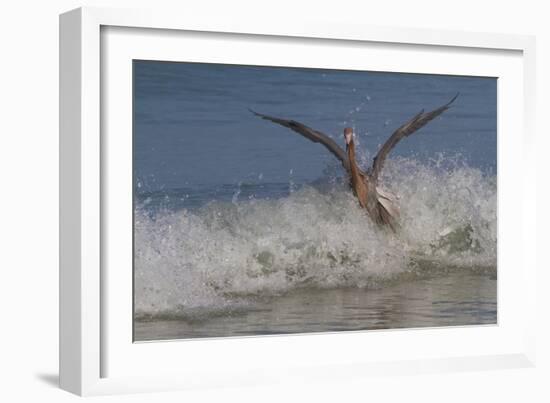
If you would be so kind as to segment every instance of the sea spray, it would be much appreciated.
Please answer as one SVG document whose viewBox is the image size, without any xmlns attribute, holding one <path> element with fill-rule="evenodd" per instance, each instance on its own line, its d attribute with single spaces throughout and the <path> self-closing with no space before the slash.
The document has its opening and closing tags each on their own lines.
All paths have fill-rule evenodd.
<svg viewBox="0 0 550 403">
<path fill-rule="evenodd" d="M 150 215 L 145 206 L 137 205 L 135 213 L 135 312 L 138 317 L 159 316 L 188 316 L 225 312 L 253 307 L 255 298 L 278 295 L 302 287 L 321 288 L 358 287 L 368 289 L 408 278 L 406 274 L 421 272 L 425 269 L 446 270 L 450 267 L 461 270 L 482 269 L 496 271 L 496 177 L 487 175 L 458 160 L 443 158 L 424 165 L 412 159 L 396 158 L 387 162 L 381 184 L 398 196 L 401 212 L 400 229 L 397 235 L 375 226 L 360 207 L 344 181 L 330 180 L 317 184 L 303 186 L 285 197 L 266 199 L 257 198 L 228 201 L 213 201 L 195 209 L 166 209 Z"/>
</svg>

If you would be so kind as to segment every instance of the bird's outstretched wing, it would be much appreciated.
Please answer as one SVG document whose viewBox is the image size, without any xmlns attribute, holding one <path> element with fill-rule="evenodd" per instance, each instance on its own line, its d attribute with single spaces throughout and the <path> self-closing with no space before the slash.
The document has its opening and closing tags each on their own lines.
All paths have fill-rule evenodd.
<svg viewBox="0 0 550 403">
<path fill-rule="evenodd" d="M 376 182 L 383 167 L 385 161 L 389 153 L 401 139 L 410 135 L 424 126 L 429 122 L 446 111 L 459 95 L 458 92 L 448 103 L 430 112 L 424 112 L 423 110 L 407 122 L 398 128 L 383 145 L 378 152 L 374 159 L 372 169 L 370 173 L 372 179 Z"/>
<path fill-rule="evenodd" d="M 310 140 L 317 143 L 321 143 L 323 145 L 334 155 L 340 160 L 346 171 L 350 172 L 349 162 L 345 151 L 331 138 L 327 135 L 321 132 L 308 127 L 301 123 L 293 120 L 286 120 L 258 113 L 250 109 L 249 109 L 254 115 L 286 127 L 296 132 Z"/>
</svg>

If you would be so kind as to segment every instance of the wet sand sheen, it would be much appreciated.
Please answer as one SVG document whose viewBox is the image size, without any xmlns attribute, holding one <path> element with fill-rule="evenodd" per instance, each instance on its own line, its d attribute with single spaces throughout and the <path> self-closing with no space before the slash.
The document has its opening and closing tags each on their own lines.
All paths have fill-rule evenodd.
<svg viewBox="0 0 550 403">
<path fill-rule="evenodd" d="M 353 288 L 327 289 L 299 289 L 282 296 L 255 301 L 253 309 L 224 315 L 199 317 L 193 320 L 146 320 L 134 321 L 134 341 L 258 335 L 404 328 L 497 324 L 497 280 L 492 276 L 467 271 L 450 273 L 430 278 L 404 282 L 376 290 Z"/>
</svg>

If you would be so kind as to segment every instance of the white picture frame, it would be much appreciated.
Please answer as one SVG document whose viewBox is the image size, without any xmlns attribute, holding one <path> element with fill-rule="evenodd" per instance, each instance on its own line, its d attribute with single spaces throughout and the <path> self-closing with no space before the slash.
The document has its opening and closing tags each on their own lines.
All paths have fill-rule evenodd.
<svg viewBox="0 0 550 403">
<path fill-rule="evenodd" d="M 535 298 L 536 271 L 534 246 L 525 235 L 535 233 L 534 195 L 526 190 L 534 188 L 534 93 L 535 85 L 534 38 L 529 36 L 373 27 L 305 20 L 299 25 L 280 25 L 277 21 L 238 19 L 197 19 L 192 16 L 142 10 L 80 8 L 60 16 L 60 386 L 78 395 L 88 395 L 287 382 L 309 379 L 329 381 L 383 373 L 396 374 L 534 366 Z M 315 44 L 333 51 L 370 52 L 378 57 L 367 62 L 358 57 L 349 62 L 348 68 L 432 73 L 499 76 L 499 270 L 499 325 L 440 329 L 397 330 L 201 340 L 134 344 L 127 334 L 132 320 L 127 271 L 109 270 L 115 261 L 127 268 L 128 234 L 132 211 L 126 202 L 132 185 L 126 178 L 132 163 L 126 150 L 131 148 L 127 135 L 112 135 L 114 127 L 128 133 L 129 90 L 128 59 L 141 58 L 246 63 L 316 67 L 315 58 L 291 61 L 285 53 L 300 57 L 292 48 L 295 44 L 302 49 Z M 220 43 L 232 41 L 231 54 L 211 51 Z M 505 162 L 518 164 L 518 153 L 524 170 L 511 169 Z M 322 67 L 343 67 L 329 58 Z M 110 245 L 114 240 L 123 247 L 114 250 Z M 286 53 L 262 51 L 266 46 Z M 255 52 L 245 52 L 246 46 L 256 46 Z M 396 65 L 406 54 L 408 62 Z M 515 286 L 515 300 L 508 292 Z M 413 53 L 421 54 L 423 58 L 408 57 Z"/>
</svg>

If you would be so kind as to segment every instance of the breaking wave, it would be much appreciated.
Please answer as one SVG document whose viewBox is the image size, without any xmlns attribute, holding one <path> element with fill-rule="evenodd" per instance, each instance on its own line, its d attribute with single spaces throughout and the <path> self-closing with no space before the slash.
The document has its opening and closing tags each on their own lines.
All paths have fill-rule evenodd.
<svg viewBox="0 0 550 403">
<path fill-rule="evenodd" d="M 143 205 L 138 205 L 135 212 L 135 318 L 166 316 L 189 317 L 206 313 L 213 314 L 253 307 L 255 299 L 278 295 L 300 287 L 330 288 L 339 287 L 382 287 L 395 281 L 407 281 L 413 277 L 453 270 L 484 270 L 496 275 L 497 245 L 497 189 L 496 176 L 486 174 L 460 161 L 442 157 L 427 164 L 411 159 L 399 158 L 388 161 L 382 181 L 387 189 L 398 196 L 401 212 L 400 229 L 397 235 L 376 227 L 359 207 L 351 191 L 340 181 L 328 180 L 323 183 L 303 186 L 282 198 L 270 199 L 254 199 L 211 202 L 197 209 L 166 209 L 151 215 Z"/>
</svg>

